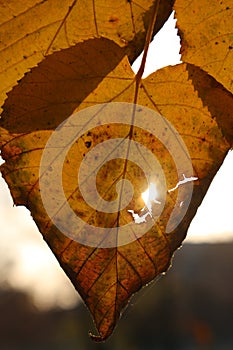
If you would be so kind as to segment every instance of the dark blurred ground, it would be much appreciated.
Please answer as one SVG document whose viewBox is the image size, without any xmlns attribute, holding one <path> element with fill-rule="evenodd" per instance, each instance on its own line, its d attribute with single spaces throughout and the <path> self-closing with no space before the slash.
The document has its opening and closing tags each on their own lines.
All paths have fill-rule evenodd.
<svg viewBox="0 0 233 350">
<path fill-rule="evenodd" d="M 167 275 L 162 277 L 156 284 L 151 285 L 134 297 L 118 325 L 112 337 L 104 344 L 94 344 L 88 336 L 88 331 L 93 329 L 91 318 L 85 306 L 81 305 L 72 310 L 52 310 L 44 312 L 37 310 L 27 295 L 14 290 L 0 289 L 0 350 L 7 350 L 93 350 L 97 349 L 102 350 L 210 350 L 233 350 L 233 243 L 219 244 L 185 244 L 183 248 L 176 253 L 173 265 Z"/>
</svg>

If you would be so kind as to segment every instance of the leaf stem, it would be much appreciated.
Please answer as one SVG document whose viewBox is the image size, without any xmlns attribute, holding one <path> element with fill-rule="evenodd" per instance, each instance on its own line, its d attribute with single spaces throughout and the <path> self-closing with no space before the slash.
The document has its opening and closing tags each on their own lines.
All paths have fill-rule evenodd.
<svg viewBox="0 0 233 350">
<path fill-rule="evenodd" d="M 135 114 L 137 102 L 139 87 L 145 67 L 148 51 L 149 47 L 152 37 L 154 28 L 156 21 L 157 16 L 160 2 L 160 0 L 155 0 L 154 7 L 152 13 L 151 19 L 147 30 L 145 42 L 143 55 L 139 69 L 135 77 L 135 85 L 134 104 L 134 108 L 132 117 L 132 121 L 129 133 L 129 138 L 131 139 L 132 138 L 134 121 Z"/>
<path fill-rule="evenodd" d="M 136 84 L 139 84 L 140 81 L 144 72 L 147 56 L 150 43 L 152 38 L 154 27 L 156 20 L 158 12 L 160 1 L 161 0 L 156 0 L 154 5 L 154 9 L 153 10 L 152 15 L 147 32 L 146 37 L 144 48 L 143 56 L 141 62 L 139 69 L 136 75 Z"/>
<path fill-rule="evenodd" d="M 123 174 L 122 178 L 125 179 L 126 169 L 127 169 L 129 153 L 130 151 L 131 141 L 133 134 L 134 125 L 134 121 L 136 110 L 139 87 L 144 70 L 149 47 L 153 33 L 154 26 L 156 21 L 160 0 L 156 0 L 154 4 L 152 15 L 147 32 L 146 37 L 144 48 L 144 51 L 140 67 L 135 77 L 135 83 L 134 106 L 132 114 L 132 118 L 129 132 L 127 136 L 129 140 L 129 141 L 126 153 L 124 166 L 123 170 Z M 122 199 L 123 191 L 123 184 L 122 182 L 119 197 L 119 202 L 117 220 L 117 226 L 120 226 L 119 220 L 120 218 L 120 204 Z M 116 245 L 117 247 L 117 243 L 116 241 Z"/>
</svg>

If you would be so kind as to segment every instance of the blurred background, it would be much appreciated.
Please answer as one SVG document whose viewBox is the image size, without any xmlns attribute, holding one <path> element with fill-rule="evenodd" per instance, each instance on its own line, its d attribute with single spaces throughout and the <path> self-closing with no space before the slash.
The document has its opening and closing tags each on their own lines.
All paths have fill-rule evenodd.
<svg viewBox="0 0 233 350">
<path fill-rule="evenodd" d="M 233 350 L 233 225 L 232 214 L 233 180 L 233 153 L 230 152 L 212 184 L 198 212 L 189 229 L 187 238 L 181 249 L 176 252 L 172 267 L 166 276 L 162 276 L 158 282 L 145 288 L 132 299 L 112 337 L 104 344 L 94 344 L 88 336 L 88 330 L 95 332 L 89 313 L 42 238 L 27 210 L 22 207 L 14 207 L 8 188 L 3 179 L 0 177 L 0 350 L 76 350 L 97 349 L 148 350 Z M 180 59 L 179 51 L 180 45 L 175 26 L 175 22 L 172 16 L 155 38 L 150 49 L 145 76 L 166 65 L 179 63 Z M 140 57 L 133 65 L 133 70 L 139 69 Z"/>
</svg>

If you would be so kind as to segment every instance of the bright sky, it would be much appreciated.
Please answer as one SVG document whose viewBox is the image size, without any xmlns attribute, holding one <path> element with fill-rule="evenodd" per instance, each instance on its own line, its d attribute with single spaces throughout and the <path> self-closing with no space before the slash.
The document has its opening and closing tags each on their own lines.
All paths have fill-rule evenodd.
<svg viewBox="0 0 233 350">
<path fill-rule="evenodd" d="M 6 184 L 0 177 L 0 222 L 1 226 L 0 237 L 0 285 L 11 285 L 17 288 L 30 291 L 38 305 L 45 307 L 52 305 L 59 305 L 62 307 L 71 307 L 77 302 L 79 298 L 73 287 L 59 266 L 55 258 L 43 240 L 27 210 L 22 207 L 13 207 L 13 203 Z M 233 195 L 233 151 L 227 157 L 215 178 L 198 212 L 189 229 L 186 242 L 213 242 L 233 239 L 232 201 Z M 154 40 L 150 47 L 145 76 L 157 69 L 170 64 L 174 64 L 178 63 L 180 59 L 179 50 L 179 39 L 174 28 L 175 22 L 171 18 Z M 133 66 L 136 71 L 140 63 L 138 60 Z"/>
</svg>

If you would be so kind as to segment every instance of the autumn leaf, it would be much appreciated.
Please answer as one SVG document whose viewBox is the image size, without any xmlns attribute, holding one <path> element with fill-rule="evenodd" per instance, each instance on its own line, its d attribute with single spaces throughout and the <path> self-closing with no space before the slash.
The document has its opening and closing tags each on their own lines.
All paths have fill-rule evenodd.
<svg viewBox="0 0 233 350">
<path fill-rule="evenodd" d="M 207 0 L 202 1 L 194 0 L 188 3 L 184 0 L 176 0 L 175 4 L 175 8 L 177 20 L 177 24 L 182 41 L 182 61 L 194 64 L 200 67 L 211 75 L 227 89 L 233 93 L 233 63 L 233 35 L 232 31 L 233 23 L 233 5 L 231 0 L 215 0 L 211 1 Z"/>
<path fill-rule="evenodd" d="M 9 94 L 1 121 L 0 136 L 2 155 L 5 160 L 1 170 L 16 204 L 25 205 L 30 211 L 44 238 L 87 305 L 95 321 L 99 336 L 91 336 L 96 340 L 103 340 L 110 336 L 122 311 L 133 294 L 168 268 L 173 254 L 185 237 L 187 229 L 211 182 L 232 144 L 233 128 L 232 114 L 233 102 L 232 95 L 204 71 L 190 64 L 183 64 L 159 70 L 143 80 L 138 80 L 131 68 L 127 57 L 122 54 L 122 48 L 107 39 L 93 39 L 83 43 L 82 49 L 78 46 L 66 49 L 49 56 L 28 74 L 22 80 Z M 153 174 L 153 180 L 158 190 L 158 197 L 145 206 L 142 195 L 149 185 L 145 175 L 151 169 Z M 88 231 L 77 230 L 73 218 L 74 214 L 99 232 L 106 228 L 104 235 L 96 238 Z M 77 173 L 81 171 L 82 164 L 86 165 L 87 175 L 82 182 L 87 185 L 90 201 L 94 199 L 93 207 L 84 200 L 81 185 L 77 180 Z M 134 193 L 128 204 L 122 207 L 123 195 L 122 187 L 124 182 L 131 182 L 134 187 Z M 63 136 L 52 147 L 50 141 L 64 129 L 76 131 L 71 140 Z M 116 203 L 119 210 L 104 212 L 101 202 Z M 90 112 L 86 125 L 88 131 L 79 133 L 82 116 Z M 90 186 L 95 182 L 101 198 L 95 203 L 95 191 Z M 111 158 L 111 153 L 119 151 L 124 143 L 123 155 Z M 118 143 L 113 147 L 98 148 L 106 141 L 109 146 L 111 140 Z M 125 236 L 120 237 L 121 226 L 129 225 Z M 116 110 L 117 122 L 103 122 L 113 117 Z M 94 173 L 96 181 L 87 182 Z M 52 205 L 53 212 L 48 214 L 47 208 Z M 72 112 L 76 119 L 67 119 Z M 57 170 L 62 164 L 62 172 L 58 175 Z M 57 152 L 52 161 L 49 154 Z M 58 195 L 62 183 L 62 198 Z M 150 157 L 158 159 L 154 165 Z M 189 194 L 193 186 L 192 200 Z M 128 105 L 137 107 L 128 110 Z M 46 190 L 44 198 L 42 193 L 45 186 Z M 62 163 L 59 158 L 64 152 Z M 62 85 L 65 95 L 63 100 Z M 94 158 L 90 158 L 95 150 Z M 103 155 L 104 149 L 108 155 Z"/>
<path fill-rule="evenodd" d="M 227 1 L 210 5 L 208 16 L 201 10 L 201 22 L 187 23 L 188 14 L 185 9 L 193 9 L 194 14 L 199 5 L 195 1 L 185 8 L 180 0 L 176 1 L 178 24 L 182 38 L 183 60 L 189 63 L 163 69 L 142 80 L 143 64 L 136 76 L 132 73 L 128 58 L 132 61 L 145 46 L 146 53 L 153 32 L 162 25 L 171 11 L 172 1 L 161 1 L 155 27 L 151 19 L 151 13 L 157 13 L 158 2 L 144 2 L 142 6 L 133 1 L 111 2 L 98 1 L 76 2 L 65 1 L 59 8 L 55 0 L 51 1 L 15 3 L 11 7 L 1 4 L 3 37 L 1 51 L 4 77 L 3 96 L 28 69 L 38 64 L 13 88 L 4 104 L 0 128 L 0 140 L 2 156 L 6 160 L 0 169 L 10 188 L 15 204 L 24 205 L 29 209 L 43 236 L 92 313 L 99 335 L 91 337 L 96 340 L 104 340 L 111 334 L 122 311 L 133 294 L 168 268 L 173 254 L 185 237 L 187 229 L 211 182 L 232 144 L 233 135 L 231 83 L 229 79 L 231 71 L 225 65 L 229 54 L 223 57 L 211 55 L 218 62 L 222 60 L 223 74 L 213 64 L 209 57 L 199 55 L 198 45 L 212 43 L 211 29 L 216 32 L 216 17 L 222 18 L 223 12 L 231 10 L 229 6 L 218 12 L 218 5 L 223 8 Z M 220 34 L 231 39 L 228 33 L 229 17 L 220 22 Z M 199 42 L 190 45 L 190 30 Z M 201 29 L 206 29 L 206 41 L 199 38 L 205 32 Z M 32 26 L 29 20 L 34 16 L 35 20 Z M 144 36 L 149 25 L 149 36 Z M 202 22 L 206 22 L 211 22 L 202 28 Z"/>
<path fill-rule="evenodd" d="M 54 129 L 73 112 L 76 107 L 95 89 L 104 77 L 112 71 L 124 57 L 124 50 L 120 48 L 113 42 L 103 38 L 91 39 L 70 48 L 57 53 L 51 56 L 39 64 L 39 68 L 28 73 L 25 77 L 11 92 L 4 105 L 4 110 L 2 114 L 1 125 L 6 128 L 12 133 L 25 133 L 37 130 L 50 129 Z"/>
<path fill-rule="evenodd" d="M 154 1 L 150 0 L 145 0 L 141 3 L 137 1 L 116 0 L 87 0 L 83 1 L 71 0 L 51 0 L 43 1 L 31 0 L 19 1 L 13 0 L 9 2 L 3 1 L 0 4 L 0 59 L 1 63 L 0 74 L 0 107 L 6 98 L 6 94 L 19 81 L 29 69 L 35 66 L 44 59 L 44 57 L 55 51 L 70 47 L 85 40 L 90 39 L 104 37 L 113 40 L 122 47 L 124 47 L 131 60 L 135 59 L 143 49 L 146 31 L 148 26 Z M 174 0 L 163 0 L 161 2 L 154 32 L 158 31 L 171 13 Z"/>
</svg>

